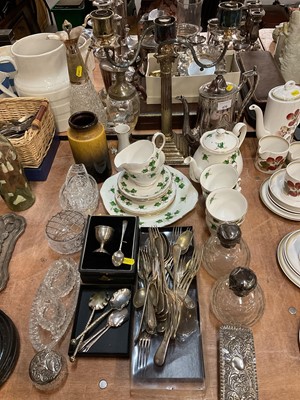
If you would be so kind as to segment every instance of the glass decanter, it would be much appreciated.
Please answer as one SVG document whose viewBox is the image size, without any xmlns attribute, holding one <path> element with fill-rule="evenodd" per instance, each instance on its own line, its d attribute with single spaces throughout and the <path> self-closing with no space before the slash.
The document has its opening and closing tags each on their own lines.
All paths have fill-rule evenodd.
<svg viewBox="0 0 300 400">
<path fill-rule="evenodd" d="M 234 324 L 246 326 L 252 326 L 262 317 L 265 306 L 265 301 L 263 292 L 257 281 L 257 278 L 254 272 L 250 268 L 237 267 L 229 274 L 219 279 L 215 284 L 212 290 L 211 299 L 211 308 L 216 318 L 224 324 Z"/>
<path fill-rule="evenodd" d="M 223 276 L 230 273 L 235 268 L 241 266 L 248 267 L 250 263 L 250 251 L 248 246 L 242 237 L 240 227 L 236 224 L 231 224 L 228 223 L 219 225 L 216 234 L 214 232 L 205 243 L 203 251 L 203 261 L 204 267 L 208 273 L 216 279 L 218 279 Z"/>
<path fill-rule="evenodd" d="M 79 38 L 83 30 L 83 27 L 77 27 L 72 30 L 72 25 L 66 21 L 63 25 L 64 30 L 67 32 L 68 38 L 63 40 L 66 48 L 67 63 L 70 82 L 70 109 L 71 115 L 77 112 L 84 111 L 89 111 L 94 113 L 97 117 L 99 122 L 106 128 L 107 119 L 105 110 L 99 95 L 89 77 L 88 71 L 83 60 L 78 44 Z"/>
<path fill-rule="evenodd" d="M 137 123 L 140 111 L 140 101 L 138 93 L 134 86 L 126 80 L 126 69 L 118 68 L 114 69 L 115 80 L 108 90 L 108 94 L 106 102 L 107 106 L 106 111 L 107 111 L 108 127 L 114 129 L 117 125 L 122 124 L 128 125 L 130 129 L 129 134 L 133 131 Z"/>
</svg>

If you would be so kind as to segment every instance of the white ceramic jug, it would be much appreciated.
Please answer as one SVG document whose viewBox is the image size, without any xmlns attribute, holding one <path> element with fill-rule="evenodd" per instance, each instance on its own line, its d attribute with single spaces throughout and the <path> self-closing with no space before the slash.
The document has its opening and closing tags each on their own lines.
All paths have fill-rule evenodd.
<svg viewBox="0 0 300 400">
<path fill-rule="evenodd" d="M 54 114 L 56 125 L 59 132 L 66 131 L 68 127 L 68 119 L 70 115 L 70 101 L 69 97 L 70 85 L 64 44 L 60 42 L 48 39 L 48 33 L 40 33 L 27 36 L 14 43 L 11 47 L 11 51 L 17 70 L 14 80 L 15 88 L 19 96 L 26 97 L 45 97 L 49 99 L 52 110 Z"/>
</svg>

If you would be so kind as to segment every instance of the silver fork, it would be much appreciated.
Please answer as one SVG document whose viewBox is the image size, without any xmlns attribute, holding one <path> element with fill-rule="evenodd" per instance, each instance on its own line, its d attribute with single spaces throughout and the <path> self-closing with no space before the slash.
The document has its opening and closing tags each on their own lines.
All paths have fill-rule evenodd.
<svg viewBox="0 0 300 400">
<path fill-rule="evenodd" d="M 144 331 L 139 339 L 138 346 L 138 350 L 137 365 L 139 370 L 141 369 L 145 369 L 147 366 L 148 359 L 150 352 L 151 340 L 151 336 L 148 332 Z"/>
<path fill-rule="evenodd" d="M 176 226 L 172 228 L 172 230 L 170 240 L 170 245 L 173 246 L 176 242 L 176 241 L 182 232 L 182 227 Z"/>
</svg>

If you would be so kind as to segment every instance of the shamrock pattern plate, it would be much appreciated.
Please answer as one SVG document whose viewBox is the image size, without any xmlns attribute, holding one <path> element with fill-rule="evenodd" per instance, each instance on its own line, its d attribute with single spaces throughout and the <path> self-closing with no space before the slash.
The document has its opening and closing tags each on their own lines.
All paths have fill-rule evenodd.
<svg viewBox="0 0 300 400">
<path fill-rule="evenodd" d="M 137 199 L 134 201 L 129 199 L 125 196 L 117 189 L 115 195 L 115 199 L 117 204 L 123 211 L 133 215 L 139 216 L 144 215 L 150 215 L 160 213 L 164 210 L 171 205 L 175 198 L 176 194 L 176 184 L 177 183 L 173 182 L 172 186 L 161 196 L 152 200 L 152 198 L 146 202 L 141 202 Z"/>
<path fill-rule="evenodd" d="M 139 217 L 140 222 L 140 226 L 145 227 L 155 226 L 159 227 L 163 227 L 176 222 L 189 212 L 196 206 L 198 199 L 198 193 L 187 177 L 179 171 L 172 167 L 168 166 L 168 168 L 172 174 L 174 183 L 176 188 L 176 193 L 175 198 L 171 205 L 161 212 L 151 215 L 143 215 Z M 101 188 L 100 193 L 103 203 L 107 211 L 111 215 L 136 215 L 123 211 L 116 202 L 116 196 L 118 189 L 118 184 L 117 184 L 120 172 L 105 180 Z"/>
<path fill-rule="evenodd" d="M 157 180 L 153 185 L 144 187 L 136 185 L 136 183 L 131 180 L 128 173 L 124 171 L 119 174 L 117 182 L 117 186 L 120 192 L 128 199 L 135 201 L 148 201 L 163 196 L 167 192 L 170 187 L 172 183 L 172 175 L 168 167 L 166 165 L 162 170 Z"/>
</svg>

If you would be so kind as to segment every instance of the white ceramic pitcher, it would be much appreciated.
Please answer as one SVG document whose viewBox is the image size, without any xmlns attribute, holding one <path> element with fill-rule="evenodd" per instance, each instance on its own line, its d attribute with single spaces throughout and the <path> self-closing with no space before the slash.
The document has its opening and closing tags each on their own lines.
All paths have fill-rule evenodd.
<svg viewBox="0 0 300 400">
<path fill-rule="evenodd" d="M 54 114 L 56 125 L 59 132 L 66 131 L 68 127 L 68 119 L 70 115 L 70 106 L 69 93 L 70 87 L 66 56 L 64 44 L 60 42 L 48 39 L 48 33 L 40 33 L 27 36 L 14 43 L 11 47 L 11 53 L 17 69 L 17 73 L 14 79 L 15 88 L 19 96 L 26 97 L 45 97 L 49 99 L 52 110 Z"/>
</svg>

